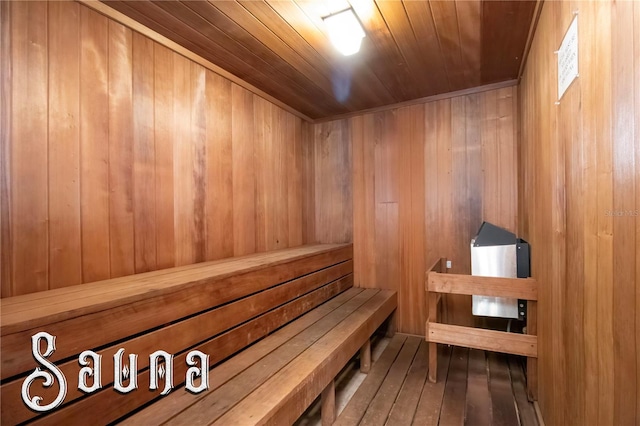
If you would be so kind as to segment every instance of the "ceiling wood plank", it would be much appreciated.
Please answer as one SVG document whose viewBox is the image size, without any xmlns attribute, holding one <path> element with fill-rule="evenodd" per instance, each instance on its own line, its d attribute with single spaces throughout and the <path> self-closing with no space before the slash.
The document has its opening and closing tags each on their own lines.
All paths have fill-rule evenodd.
<svg viewBox="0 0 640 426">
<path fill-rule="evenodd" d="M 503 0 L 427 0 L 423 1 L 347 0 L 244 0 L 227 1 L 150 0 L 101 0 L 106 4 L 146 27 L 223 70 L 244 86 L 255 87 L 260 96 L 267 96 L 313 120 L 339 116 L 505 81 L 517 78 L 538 0 L 507 1 Z M 366 35 L 359 53 L 345 58 L 332 47 L 322 18 L 351 6 L 364 27 Z"/>
<path fill-rule="evenodd" d="M 263 73 L 271 73 L 271 79 L 286 82 L 289 89 L 300 96 L 309 99 L 314 99 L 317 105 L 324 109 L 339 109 L 348 110 L 328 96 L 312 81 L 306 78 L 294 68 L 280 59 L 245 30 L 230 20 L 209 3 L 200 1 L 183 3 L 175 1 L 155 1 L 150 3 L 160 8 L 207 36 L 210 40 L 214 40 L 233 55 L 242 57 L 255 68 L 263 70 Z M 133 3 L 148 3 L 138 0 Z"/>
<path fill-rule="evenodd" d="M 439 57 L 434 57 L 428 58 L 420 53 L 419 42 L 416 38 L 402 2 L 390 2 L 382 0 L 376 0 L 376 4 L 394 39 L 398 49 L 401 53 L 410 71 L 413 78 L 414 89 L 421 97 L 435 92 L 437 89 L 431 80 L 427 70 L 432 67 L 428 63 L 436 63 L 442 59 Z"/>
<path fill-rule="evenodd" d="M 411 74 L 384 20 L 377 7 L 371 7 L 370 1 L 351 0 L 350 3 L 364 25 L 367 36 L 363 41 L 362 49 L 364 58 L 369 66 L 390 90 L 396 100 L 405 99 L 409 94 L 410 90 L 407 86 L 407 82 L 411 81 Z"/>
<path fill-rule="evenodd" d="M 297 97 L 292 95 L 285 85 L 275 80 L 268 86 L 264 85 L 265 76 L 257 69 L 249 65 L 240 58 L 236 57 L 217 44 L 212 45 L 210 40 L 191 28 L 184 28 L 184 24 L 162 10 L 140 10 L 136 8 L 141 2 L 127 2 L 110 0 L 103 2 L 114 9 L 126 15 L 175 42 L 219 66 L 241 79 L 265 91 L 268 95 L 276 97 L 286 104 L 293 106 L 302 113 L 312 118 L 324 115 L 322 110 L 314 102 L 300 102 Z M 155 19 L 157 14 L 164 24 L 159 24 Z"/>
<path fill-rule="evenodd" d="M 449 78 L 449 87 L 450 91 L 460 90 L 467 87 L 465 83 L 464 67 L 462 61 L 461 47 L 458 25 L 458 21 L 456 7 L 456 3 L 452 1 L 438 1 L 430 0 L 429 2 L 432 12 L 440 46 Z"/>
<path fill-rule="evenodd" d="M 481 54 L 481 30 L 482 0 L 456 0 L 456 7 L 458 23 L 459 35 L 461 46 L 461 58 L 464 70 L 465 79 L 468 86 L 476 86 L 482 84 L 481 73 L 481 65 L 482 61 Z"/>
<path fill-rule="evenodd" d="M 517 75 L 522 58 L 531 22 L 536 5 L 536 1 L 490 1 L 484 0 L 482 6 L 482 66 L 481 73 L 483 82 L 495 82 L 511 76 Z M 509 25 L 510 22 L 521 22 L 521 25 Z"/>
<path fill-rule="evenodd" d="M 382 105 L 395 102 L 395 98 L 383 82 L 368 66 L 360 54 L 349 57 L 345 57 L 338 53 L 330 44 L 327 36 L 322 30 L 322 19 L 317 15 L 310 17 L 295 1 L 266 1 L 269 7 L 291 25 L 299 35 L 303 39 L 327 61 L 335 65 L 335 78 L 343 80 L 349 79 L 356 90 L 355 96 L 366 96 L 372 99 L 370 104 Z M 256 4 L 252 0 L 242 4 Z"/>
<path fill-rule="evenodd" d="M 451 90 L 435 27 L 431 10 L 428 2 L 422 1 L 404 0 L 404 5 L 417 41 L 419 53 L 429 64 L 425 70 L 436 89 L 432 94 L 443 93 Z"/>
<path fill-rule="evenodd" d="M 282 42 L 299 53 L 311 65 L 325 71 L 325 75 L 330 79 L 332 86 L 338 79 L 350 78 L 352 88 L 350 101 L 356 104 L 352 107 L 360 110 L 364 105 L 388 103 L 392 100 L 386 89 L 373 73 L 366 66 L 360 66 L 356 68 L 345 66 L 344 62 L 335 57 L 328 59 L 315 50 L 307 40 L 290 25 L 285 18 L 264 1 L 241 1 L 240 4 L 259 21 L 281 39 Z M 291 2 L 281 2 L 277 4 L 284 4 L 297 9 L 296 5 Z M 322 45 L 326 47 L 326 38 L 322 38 Z M 310 20 L 309 25 L 315 26 Z M 352 78 L 356 75 L 360 78 Z M 225 2 L 223 6 L 229 4 Z"/>
<path fill-rule="evenodd" d="M 317 87 L 327 99 L 332 99 L 332 89 L 330 80 L 319 71 L 324 68 L 315 68 L 305 60 L 275 35 L 271 31 L 239 4 L 231 1 L 221 2 L 188 1 L 183 3 L 225 34 L 229 35 L 230 39 L 236 42 L 236 47 L 241 46 L 253 52 L 270 64 L 288 64 L 290 67 L 277 67 L 290 78 L 294 79 L 304 87 Z M 347 103 L 346 108 L 352 109 Z M 299 77 L 304 76 L 305 81 Z M 246 28 L 250 28 L 250 32 Z"/>
</svg>

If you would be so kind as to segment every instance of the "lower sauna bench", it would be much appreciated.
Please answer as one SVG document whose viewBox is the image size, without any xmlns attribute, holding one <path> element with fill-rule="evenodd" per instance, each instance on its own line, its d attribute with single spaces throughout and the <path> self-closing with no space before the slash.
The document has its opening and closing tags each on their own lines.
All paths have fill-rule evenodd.
<svg viewBox="0 0 640 426">
<path fill-rule="evenodd" d="M 394 291 L 353 288 L 353 248 L 351 244 L 304 246 L 185 266 L 8 298 L 0 299 L 1 365 L 0 401 L 3 424 L 73 425 L 122 423 L 135 425 L 186 424 L 248 425 L 253 424 L 292 424 L 322 394 L 324 423 L 331 424 L 335 418 L 334 379 L 359 350 L 364 359 L 370 359 L 370 338 L 376 330 L 392 328 L 397 299 Z M 57 399 L 59 384 L 44 389 L 41 382 L 30 380 L 37 365 L 32 354 L 32 340 L 43 334 L 55 339 L 55 348 L 48 356 L 69 384 L 61 404 L 45 413 L 31 411 L 21 399 L 21 386 L 26 382 L 30 401 L 40 398 L 42 407 Z M 100 387 L 86 393 L 76 388 L 81 351 L 92 349 L 102 362 Z M 209 389 L 193 395 L 182 387 L 188 375 L 186 359 L 193 350 L 200 351 L 208 364 Z M 150 355 L 159 349 L 172 355 L 172 389 L 166 397 L 159 394 L 168 385 L 161 372 L 150 368 Z M 138 354 L 137 368 L 115 367 L 115 359 L 124 355 L 126 365 L 129 355 Z M 122 393 L 116 392 L 114 382 L 119 377 L 133 387 Z M 163 376 L 160 388 L 150 389 L 152 373 Z M 137 389 L 130 380 L 137 377 Z"/>
</svg>

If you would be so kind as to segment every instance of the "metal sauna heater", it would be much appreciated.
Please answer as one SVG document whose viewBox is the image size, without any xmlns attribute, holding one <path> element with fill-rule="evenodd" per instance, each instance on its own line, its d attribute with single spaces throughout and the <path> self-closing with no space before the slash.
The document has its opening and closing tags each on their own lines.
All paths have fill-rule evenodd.
<svg viewBox="0 0 640 426">
<path fill-rule="evenodd" d="M 476 276 L 516 278 L 525 278 L 530 276 L 529 244 L 507 230 L 494 225 L 488 222 L 483 222 L 479 229 L 477 234 L 471 241 L 471 273 Z M 522 300 L 507 298 L 472 295 L 472 312 L 474 316 L 481 316 L 525 320 L 526 317 L 526 300 Z"/>
</svg>

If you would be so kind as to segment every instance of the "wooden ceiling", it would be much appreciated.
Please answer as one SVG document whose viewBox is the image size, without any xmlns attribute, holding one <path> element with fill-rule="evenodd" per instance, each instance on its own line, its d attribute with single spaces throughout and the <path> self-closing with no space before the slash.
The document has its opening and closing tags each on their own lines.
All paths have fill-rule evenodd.
<svg viewBox="0 0 640 426">
<path fill-rule="evenodd" d="M 536 1 L 455 0 L 441 1 L 327 0 L 243 1 L 107 1 L 107 4 L 267 93 L 313 119 L 324 118 L 517 78 L 534 12 Z M 346 58 L 335 51 L 324 31 L 322 17 L 351 6 L 364 26 L 366 34 L 360 53 Z"/>
</svg>

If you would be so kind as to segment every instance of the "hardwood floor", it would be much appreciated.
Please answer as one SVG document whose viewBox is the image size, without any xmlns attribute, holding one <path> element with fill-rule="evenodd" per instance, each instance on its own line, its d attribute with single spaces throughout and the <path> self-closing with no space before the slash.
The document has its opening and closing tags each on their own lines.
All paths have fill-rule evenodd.
<svg viewBox="0 0 640 426">
<path fill-rule="evenodd" d="M 427 381 L 428 357 L 427 343 L 419 337 L 397 334 L 392 338 L 374 343 L 374 362 L 370 372 L 366 376 L 356 373 L 357 363 L 353 363 L 346 368 L 352 370 L 342 375 L 348 383 L 338 383 L 338 416 L 335 425 L 479 425 L 508 425 L 537 426 L 537 421 L 533 405 L 527 401 L 525 378 L 523 368 L 523 358 L 484 351 L 439 345 L 439 381 L 434 384 Z M 319 415 L 312 407 L 297 425 L 310 425 L 319 424 Z M 340 395 L 340 387 L 347 396 Z M 380 352 L 380 346 L 385 346 L 384 350 Z"/>
</svg>

